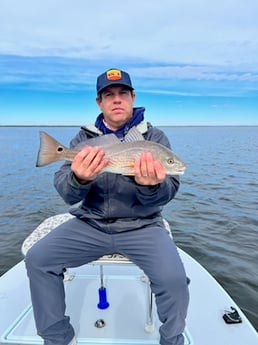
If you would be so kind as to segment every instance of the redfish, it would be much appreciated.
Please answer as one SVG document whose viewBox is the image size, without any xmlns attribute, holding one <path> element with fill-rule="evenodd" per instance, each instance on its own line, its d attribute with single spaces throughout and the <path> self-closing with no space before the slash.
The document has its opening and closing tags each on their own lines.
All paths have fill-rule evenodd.
<svg viewBox="0 0 258 345">
<path fill-rule="evenodd" d="M 159 160 L 165 169 L 167 175 L 176 175 L 183 174 L 186 167 L 182 160 L 178 157 L 168 148 L 156 142 L 145 140 L 141 133 L 137 129 L 129 131 L 125 141 L 121 142 L 114 134 L 109 134 L 86 140 L 85 142 L 80 143 L 80 147 L 73 149 L 67 148 L 45 132 L 41 131 L 40 134 L 40 146 L 37 159 L 36 166 L 41 167 L 57 161 L 64 160 L 72 161 L 77 153 L 81 150 L 83 146 L 97 146 L 104 150 L 105 154 L 105 158 L 109 159 L 109 164 L 101 171 L 120 174 L 131 176 L 135 175 L 134 168 L 135 160 L 144 152 L 151 152 L 155 160 Z"/>
</svg>

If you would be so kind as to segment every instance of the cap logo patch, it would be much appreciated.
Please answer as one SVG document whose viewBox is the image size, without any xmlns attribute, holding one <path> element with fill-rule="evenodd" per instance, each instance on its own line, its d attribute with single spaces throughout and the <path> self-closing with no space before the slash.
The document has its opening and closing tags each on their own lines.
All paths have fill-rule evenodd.
<svg viewBox="0 0 258 345">
<path fill-rule="evenodd" d="M 113 70 L 110 70 L 106 72 L 107 78 L 109 80 L 118 80 L 122 79 L 122 75 L 120 70 L 115 69 L 111 69 Z"/>
</svg>

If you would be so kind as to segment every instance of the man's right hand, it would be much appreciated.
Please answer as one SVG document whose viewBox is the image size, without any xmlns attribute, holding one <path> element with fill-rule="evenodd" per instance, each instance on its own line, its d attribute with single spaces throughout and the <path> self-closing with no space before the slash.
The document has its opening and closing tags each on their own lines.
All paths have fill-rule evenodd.
<svg viewBox="0 0 258 345">
<path fill-rule="evenodd" d="M 105 152 L 101 148 L 95 147 L 85 146 L 75 157 L 72 163 L 71 168 L 77 179 L 79 183 L 84 184 L 90 181 L 95 179 L 96 177 L 101 171 L 109 162 L 109 160 L 104 158 Z"/>
</svg>

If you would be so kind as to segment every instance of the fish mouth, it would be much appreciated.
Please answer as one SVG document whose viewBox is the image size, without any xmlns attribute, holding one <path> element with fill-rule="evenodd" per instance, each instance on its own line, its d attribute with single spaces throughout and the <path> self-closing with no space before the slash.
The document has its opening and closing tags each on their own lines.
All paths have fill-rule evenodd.
<svg viewBox="0 0 258 345">
<path fill-rule="evenodd" d="M 180 174 L 181 175 L 182 173 L 183 175 L 186 169 L 185 167 L 181 168 L 176 169 L 177 174 Z"/>
</svg>

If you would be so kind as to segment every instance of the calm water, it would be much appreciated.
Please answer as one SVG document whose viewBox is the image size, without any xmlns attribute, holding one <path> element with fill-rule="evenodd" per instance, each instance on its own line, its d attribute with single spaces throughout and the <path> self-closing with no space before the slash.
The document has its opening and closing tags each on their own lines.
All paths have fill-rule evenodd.
<svg viewBox="0 0 258 345">
<path fill-rule="evenodd" d="M 258 329 L 258 177 L 258 127 L 164 127 L 175 151 L 187 163 L 187 170 L 181 181 L 181 188 L 175 200 L 165 207 L 164 215 L 171 224 L 177 245 L 197 259 L 221 284 L 230 294 L 246 314 L 254 326 Z M 22 259 L 20 248 L 24 239 L 41 222 L 47 217 L 68 211 L 68 206 L 63 203 L 52 185 L 53 175 L 59 164 L 37 169 L 35 164 L 39 143 L 38 130 L 45 130 L 65 144 L 77 133 L 78 128 L 56 127 L 41 128 L 33 127 L 0 127 L 0 147 L 1 151 L 0 170 L 1 191 L 0 196 L 0 275 Z"/>
</svg>

